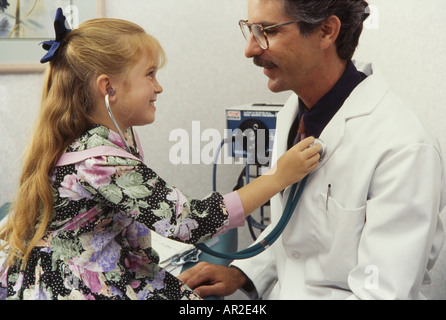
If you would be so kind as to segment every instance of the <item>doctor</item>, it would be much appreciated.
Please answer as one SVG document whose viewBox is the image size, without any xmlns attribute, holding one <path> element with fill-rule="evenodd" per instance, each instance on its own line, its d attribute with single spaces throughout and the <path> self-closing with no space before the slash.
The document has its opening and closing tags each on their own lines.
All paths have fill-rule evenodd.
<svg viewBox="0 0 446 320">
<path fill-rule="evenodd" d="M 246 56 L 253 59 L 256 65 L 264 68 L 265 75 L 269 78 L 268 87 L 273 92 L 290 90 L 294 92 L 278 116 L 275 157 L 281 156 L 302 135 L 318 136 L 327 144 L 327 153 L 317 169 L 310 175 L 305 191 L 284 233 L 272 247 L 252 259 L 234 262 L 229 268 L 202 263 L 180 275 L 180 279 L 202 296 L 215 295 L 226 296 L 241 288 L 253 299 L 423 299 L 422 287 L 429 282 L 428 272 L 436 261 L 444 238 L 439 215 L 446 203 L 445 176 L 442 154 L 435 138 L 431 136 L 416 118 L 392 92 L 382 76 L 370 64 L 360 68 L 351 62 L 366 16 L 367 2 L 359 0 L 248 0 L 248 21 L 241 22 L 247 41 Z M 289 188 L 271 200 L 272 225 L 263 232 L 269 232 L 280 217 L 289 192 Z"/>
</svg>

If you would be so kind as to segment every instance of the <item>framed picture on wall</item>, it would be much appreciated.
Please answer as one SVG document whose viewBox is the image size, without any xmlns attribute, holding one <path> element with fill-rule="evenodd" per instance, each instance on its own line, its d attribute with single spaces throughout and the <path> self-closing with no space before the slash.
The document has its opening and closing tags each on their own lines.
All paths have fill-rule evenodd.
<svg viewBox="0 0 446 320">
<path fill-rule="evenodd" d="M 83 21 L 97 17 L 105 16 L 105 0 L 0 0 L 0 73 L 37 73 L 45 71 L 46 65 L 40 64 L 40 59 L 44 56 L 45 52 L 40 44 L 41 42 L 55 38 L 54 27 L 54 19 L 57 8 L 62 8 L 69 24 L 72 28 L 76 28 Z"/>
</svg>

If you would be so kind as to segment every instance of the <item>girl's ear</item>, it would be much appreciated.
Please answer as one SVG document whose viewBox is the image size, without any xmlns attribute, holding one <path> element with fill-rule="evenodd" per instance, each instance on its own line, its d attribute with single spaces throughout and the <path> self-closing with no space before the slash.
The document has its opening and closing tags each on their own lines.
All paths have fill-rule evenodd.
<svg viewBox="0 0 446 320">
<path fill-rule="evenodd" d="M 112 101 L 112 98 L 115 94 L 116 93 L 111 84 L 111 80 L 109 76 L 105 75 L 101 75 L 97 78 L 96 82 L 97 88 L 101 95 L 105 97 L 108 93 L 109 95 L 110 101 Z"/>
</svg>

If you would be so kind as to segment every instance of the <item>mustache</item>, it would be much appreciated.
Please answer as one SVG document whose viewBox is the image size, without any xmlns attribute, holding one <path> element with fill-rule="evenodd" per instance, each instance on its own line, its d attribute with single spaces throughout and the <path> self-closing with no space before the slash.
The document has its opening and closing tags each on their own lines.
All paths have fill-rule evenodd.
<svg viewBox="0 0 446 320">
<path fill-rule="evenodd" d="M 256 66 L 266 68 L 270 68 L 278 66 L 271 61 L 262 59 L 258 56 L 257 56 L 253 58 L 253 62 Z"/>
</svg>

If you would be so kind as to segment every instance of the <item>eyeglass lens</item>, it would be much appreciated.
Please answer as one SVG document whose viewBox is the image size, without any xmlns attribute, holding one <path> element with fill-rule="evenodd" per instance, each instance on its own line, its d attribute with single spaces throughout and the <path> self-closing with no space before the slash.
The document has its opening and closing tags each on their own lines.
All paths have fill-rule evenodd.
<svg viewBox="0 0 446 320">
<path fill-rule="evenodd" d="M 266 49 L 268 46 L 268 42 L 264 34 L 261 26 L 257 24 L 253 24 L 250 26 L 245 22 L 241 22 L 240 24 L 242 32 L 246 40 L 249 41 L 250 36 L 252 31 L 252 33 L 256 41 L 262 49 Z"/>
</svg>

